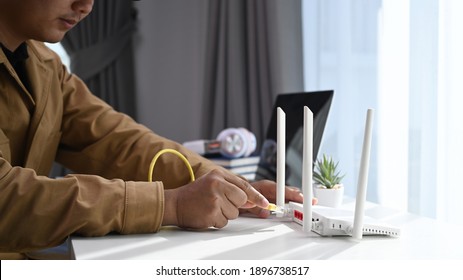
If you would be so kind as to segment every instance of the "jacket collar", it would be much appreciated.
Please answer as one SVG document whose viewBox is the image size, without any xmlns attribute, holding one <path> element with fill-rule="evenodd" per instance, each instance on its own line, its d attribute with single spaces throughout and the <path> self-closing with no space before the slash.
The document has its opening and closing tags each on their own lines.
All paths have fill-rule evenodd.
<svg viewBox="0 0 463 280">
<path fill-rule="evenodd" d="M 53 55 L 49 52 L 42 50 L 44 49 L 37 48 L 36 44 L 40 44 L 39 42 L 32 40 L 28 40 L 24 43 L 26 43 L 28 52 L 33 52 L 34 55 L 42 62 L 48 61 L 53 59 Z M 5 54 L 2 48 L 0 48 L 0 64 L 5 63 L 9 60 L 8 59 Z"/>
<path fill-rule="evenodd" d="M 28 134 L 27 147 L 25 163 L 25 167 L 37 168 L 39 165 L 39 159 L 35 157 L 30 157 L 31 154 L 40 154 L 39 148 L 40 150 L 42 148 L 33 144 L 41 135 L 40 126 L 44 120 L 44 113 L 49 99 L 53 73 L 52 67 L 49 63 L 54 59 L 52 51 L 42 46 L 40 42 L 29 41 L 27 42 L 29 49 L 29 57 L 27 62 L 26 62 L 29 73 L 29 78 L 35 100 L 35 110 L 32 116 Z"/>
<path fill-rule="evenodd" d="M 39 48 L 36 46 L 39 44 L 43 44 L 43 43 L 32 40 L 29 40 L 25 42 L 28 46 L 28 49 L 29 51 L 34 53 L 34 55 L 42 62 L 44 62 L 55 59 L 54 58 L 53 54 L 49 49 Z"/>
</svg>

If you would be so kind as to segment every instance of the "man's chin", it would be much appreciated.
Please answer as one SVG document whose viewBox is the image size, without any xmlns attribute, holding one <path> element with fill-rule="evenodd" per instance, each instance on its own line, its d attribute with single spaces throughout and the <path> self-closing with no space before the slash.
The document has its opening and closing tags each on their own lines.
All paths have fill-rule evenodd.
<svg viewBox="0 0 463 280">
<path fill-rule="evenodd" d="M 36 38 L 35 40 L 44 42 L 48 43 L 52 43 L 52 44 L 60 42 L 64 37 L 66 33 L 67 32 L 57 32 L 56 34 L 45 36 L 47 37 L 40 38 Z"/>
<path fill-rule="evenodd" d="M 63 36 L 59 37 L 61 38 L 56 38 L 44 40 L 44 42 L 54 44 L 54 43 L 58 43 L 65 37 Z"/>
</svg>

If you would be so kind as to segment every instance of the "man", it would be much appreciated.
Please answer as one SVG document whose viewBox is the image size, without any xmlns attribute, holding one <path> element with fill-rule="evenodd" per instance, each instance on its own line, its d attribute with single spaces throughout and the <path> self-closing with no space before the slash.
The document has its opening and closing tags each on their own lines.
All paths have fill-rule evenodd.
<svg viewBox="0 0 463 280">
<path fill-rule="evenodd" d="M 124 234 L 155 232 L 163 225 L 175 225 L 186 228 L 224 227 L 230 219 L 235 219 L 244 208 L 264 218 L 270 214 L 261 208 L 268 205 L 268 199 L 275 199 L 275 184 L 267 180 L 251 184 L 187 150 L 178 144 L 155 134 L 125 115 L 117 112 L 91 93 L 79 78 L 67 72 L 56 55 L 41 42 L 58 42 L 74 26 L 91 12 L 94 0 L 0 0 L 0 254 L 0 258 L 34 257 L 34 251 L 61 244 L 69 235 L 100 236 L 114 231 Z M 166 148 L 172 148 L 185 155 L 192 166 L 197 180 L 189 183 L 189 175 L 182 161 L 166 154 L 159 159 L 154 172 L 155 183 L 146 182 L 150 161 L 157 152 Z M 47 178 L 54 160 L 79 173 L 58 179 Z M 298 191 L 287 189 L 287 199 L 301 202 L 302 198 Z"/>
</svg>

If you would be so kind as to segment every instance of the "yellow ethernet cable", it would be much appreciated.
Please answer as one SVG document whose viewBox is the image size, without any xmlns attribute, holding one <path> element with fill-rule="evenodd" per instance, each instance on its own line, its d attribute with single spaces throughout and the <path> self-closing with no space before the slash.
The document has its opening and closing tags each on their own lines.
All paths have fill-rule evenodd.
<svg viewBox="0 0 463 280">
<path fill-rule="evenodd" d="M 284 212 L 284 208 L 276 205 L 277 204 L 270 203 L 269 204 L 265 209 L 270 211 L 277 212 Z"/>
<path fill-rule="evenodd" d="M 195 181 L 195 176 L 190 163 L 188 161 L 185 156 L 176 150 L 172 149 L 164 149 L 160 151 L 153 157 L 149 168 L 148 181 L 152 183 L 152 178 L 154 167 L 158 158 L 165 153 L 171 153 L 176 155 L 181 159 L 182 159 L 185 164 L 187 167 L 190 175 L 191 181 L 191 182 Z"/>
</svg>

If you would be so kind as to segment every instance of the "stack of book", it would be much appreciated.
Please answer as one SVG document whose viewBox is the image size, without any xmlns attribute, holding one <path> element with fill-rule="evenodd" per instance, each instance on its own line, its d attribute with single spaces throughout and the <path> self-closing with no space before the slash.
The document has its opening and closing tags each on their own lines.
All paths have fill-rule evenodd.
<svg viewBox="0 0 463 280">
<path fill-rule="evenodd" d="M 236 174 L 241 176 L 251 181 L 254 180 L 258 165 L 260 158 L 261 157 L 253 155 L 248 157 L 238 158 L 233 158 L 217 157 L 209 158 L 212 162 L 225 168 Z"/>
</svg>

